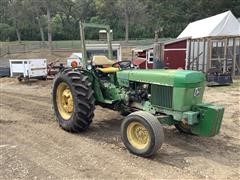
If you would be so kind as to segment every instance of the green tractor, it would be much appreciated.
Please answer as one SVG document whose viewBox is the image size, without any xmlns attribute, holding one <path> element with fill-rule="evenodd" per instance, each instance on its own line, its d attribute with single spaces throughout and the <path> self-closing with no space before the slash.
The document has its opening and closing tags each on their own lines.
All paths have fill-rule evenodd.
<svg viewBox="0 0 240 180">
<path fill-rule="evenodd" d="M 202 102 L 205 83 L 205 76 L 201 72 L 181 70 L 166 70 L 162 69 L 146 70 L 134 69 L 131 65 L 131 61 L 124 61 L 114 62 L 103 56 L 96 56 L 90 61 L 86 61 L 86 52 L 84 38 L 84 27 L 99 27 L 95 25 L 85 24 L 80 23 L 83 54 L 83 67 L 78 67 L 72 62 L 72 68 L 68 68 L 62 69 L 54 79 L 52 92 L 53 108 L 59 125 L 65 130 L 71 132 L 80 132 L 89 128 L 94 116 L 95 105 L 99 105 L 103 107 L 118 111 L 126 116 L 121 125 L 121 135 L 123 143 L 130 152 L 136 155 L 144 157 L 148 157 L 154 154 L 161 146 L 164 141 L 164 133 L 162 125 L 173 125 L 181 132 L 196 135 L 210 137 L 219 133 L 224 112 L 224 108 L 210 104 L 205 104 Z M 110 32 L 109 26 L 99 26 L 105 28 Z"/>
</svg>

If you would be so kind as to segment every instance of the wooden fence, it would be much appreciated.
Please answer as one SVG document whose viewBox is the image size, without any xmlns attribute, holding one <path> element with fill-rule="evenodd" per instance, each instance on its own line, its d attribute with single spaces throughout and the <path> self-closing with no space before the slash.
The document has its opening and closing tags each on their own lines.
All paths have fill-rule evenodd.
<svg viewBox="0 0 240 180">
<path fill-rule="evenodd" d="M 48 46 L 47 42 L 37 41 L 24 41 L 21 43 L 5 43 L 5 42 L 0 44 L 0 56 L 3 56 L 7 54 L 21 53 L 25 53 L 40 49 L 46 49 L 49 47 Z M 53 51 L 63 51 L 80 50 L 81 48 L 80 40 L 69 40 L 67 41 L 53 41 L 52 45 L 53 47 Z M 153 44 L 153 39 L 146 39 L 142 40 L 131 40 L 127 43 L 126 43 L 123 41 L 114 41 L 111 43 L 116 44 L 121 44 L 122 47 L 130 47 L 143 46 Z M 103 44 L 107 42 L 101 41 L 87 41 L 87 44 Z"/>
</svg>

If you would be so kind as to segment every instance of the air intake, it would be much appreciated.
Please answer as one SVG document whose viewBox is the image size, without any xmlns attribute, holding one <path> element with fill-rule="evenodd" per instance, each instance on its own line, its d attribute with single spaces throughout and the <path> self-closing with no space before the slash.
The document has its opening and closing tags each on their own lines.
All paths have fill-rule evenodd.
<svg viewBox="0 0 240 180">
<path fill-rule="evenodd" d="M 152 105 L 154 105 L 168 108 L 172 108 L 172 103 L 173 91 L 173 87 L 168 86 L 156 85 L 151 85 L 151 99 Z"/>
</svg>

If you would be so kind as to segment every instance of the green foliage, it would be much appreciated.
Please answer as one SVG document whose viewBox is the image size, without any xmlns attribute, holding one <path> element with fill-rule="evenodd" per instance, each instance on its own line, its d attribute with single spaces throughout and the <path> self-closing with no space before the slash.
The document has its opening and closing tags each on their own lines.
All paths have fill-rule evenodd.
<svg viewBox="0 0 240 180">
<path fill-rule="evenodd" d="M 1 23 L 0 24 L 0 40 L 3 41 L 8 41 L 13 40 L 15 39 L 14 35 L 15 37 L 15 31 L 14 27 L 11 26 L 7 24 Z"/>
<path fill-rule="evenodd" d="M 236 17 L 240 17 L 240 0 L 180 0 L 96 0 L 23 0 L 0 0 L 0 41 L 17 40 L 16 29 L 19 31 L 23 40 L 41 40 L 40 30 L 41 28 L 46 40 L 47 33 L 46 2 L 50 3 L 51 9 L 52 26 L 53 34 L 53 40 L 70 40 L 79 39 L 79 20 L 89 22 L 103 24 L 109 24 L 113 30 L 114 39 L 124 39 L 126 26 L 126 16 L 128 17 L 129 37 L 131 39 L 142 38 L 154 38 L 154 31 L 158 29 L 164 29 L 161 33 L 161 37 L 176 37 L 186 26 L 190 22 L 220 13 L 229 10 L 231 10 Z M 98 30 L 89 29 L 86 34 L 88 39 L 98 39 Z"/>
</svg>

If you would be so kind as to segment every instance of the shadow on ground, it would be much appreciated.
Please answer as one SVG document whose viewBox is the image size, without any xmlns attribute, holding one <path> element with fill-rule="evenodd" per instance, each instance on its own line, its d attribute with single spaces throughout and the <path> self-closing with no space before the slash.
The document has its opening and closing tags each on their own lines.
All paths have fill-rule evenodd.
<svg viewBox="0 0 240 180">
<path fill-rule="evenodd" d="M 232 137 L 226 137 L 219 135 L 210 138 L 188 135 L 180 133 L 174 128 L 170 127 L 165 127 L 164 130 L 165 136 L 165 140 L 161 150 L 159 150 L 157 154 L 150 158 L 153 161 L 166 164 L 180 168 L 188 166 L 188 164 L 186 161 L 186 157 L 196 157 L 201 156 L 221 164 L 230 165 L 234 165 L 238 166 L 239 159 L 235 159 L 230 157 L 235 157 L 240 153 L 240 148 L 236 145 L 227 141 Z M 119 115 L 113 118 L 109 118 L 102 120 L 95 119 L 95 120 L 88 131 L 78 136 L 84 136 L 95 141 L 99 143 L 108 144 L 113 144 L 123 151 L 127 151 L 122 143 L 120 135 L 120 129 L 121 123 L 124 117 Z M 171 146 L 176 147 L 171 149 Z M 175 151 L 171 150 L 175 148 Z M 228 159 L 227 164 L 226 159 Z"/>
</svg>

